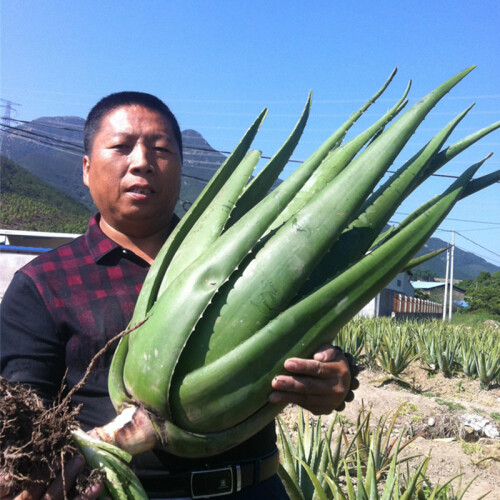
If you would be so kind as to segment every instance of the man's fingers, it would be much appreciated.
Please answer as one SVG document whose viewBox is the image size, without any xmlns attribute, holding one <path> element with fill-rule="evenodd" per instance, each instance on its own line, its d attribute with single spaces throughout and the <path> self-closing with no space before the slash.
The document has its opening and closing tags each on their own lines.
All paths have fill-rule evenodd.
<svg viewBox="0 0 500 500">
<path fill-rule="evenodd" d="M 4 499 L 13 497 L 11 495 L 12 483 L 9 475 L 4 473 L 5 472 L 0 472 L 0 499 Z"/>
<path fill-rule="evenodd" d="M 324 344 L 314 353 L 313 359 L 323 362 L 340 361 L 344 359 L 344 355 L 342 349 L 337 346 L 334 346 L 330 344 Z"/>
<path fill-rule="evenodd" d="M 290 376 L 283 375 L 273 378 L 272 385 L 273 389 L 280 391 L 302 394 L 323 395 L 324 397 L 325 391 L 331 391 L 332 385 L 331 380 L 327 379 L 315 378 L 304 376 Z"/>
<path fill-rule="evenodd" d="M 83 469 L 86 461 L 80 455 L 76 455 L 64 465 L 64 481 L 63 478 L 63 474 L 58 475 L 56 479 L 51 482 L 44 495 L 42 500 L 58 500 L 64 498 L 64 491 L 68 491 L 73 485 L 78 475 Z"/>
<path fill-rule="evenodd" d="M 298 375 L 312 376 L 313 377 L 323 379 L 331 378 L 333 376 L 338 379 L 343 377 L 347 374 L 349 374 L 349 368 L 348 363 L 342 360 L 325 362 L 321 361 L 296 358 L 291 358 L 285 361 L 284 368 L 289 372 Z"/>
<path fill-rule="evenodd" d="M 33 483 L 28 487 L 23 490 L 19 491 L 19 487 L 16 487 L 16 482 L 12 480 L 11 476 L 3 472 L 0 472 L 0 500 L 37 500 L 41 498 L 46 487 L 46 485 L 41 483 Z"/>
<path fill-rule="evenodd" d="M 335 400 L 309 394 L 303 394 L 286 392 L 274 391 L 269 396 L 269 402 L 272 403 L 295 404 L 311 412 L 316 415 L 331 413 L 335 408 Z M 340 404 L 339 400 L 338 404 Z"/>
<path fill-rule="evenodd" d="M 37 500 L 41 498 L 45 489 L 45 485 L 41 484 L 34 484 L 34 485 L 25 490 L 22 491 L 14 497 L 14 500 Z"/>
<path fill-rule="evenodd" d="M 103 491 L 104 487 L 102 482 L 98 482 L 89 487 L 83 494 L 76 497 L 75 500 L 93 500 L 99 497 L 100 493 Z"/>
</svg>

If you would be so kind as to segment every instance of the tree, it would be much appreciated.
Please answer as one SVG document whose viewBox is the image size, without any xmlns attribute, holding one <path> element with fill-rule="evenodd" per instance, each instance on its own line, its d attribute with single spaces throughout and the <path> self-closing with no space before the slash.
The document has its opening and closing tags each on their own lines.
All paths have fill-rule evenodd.
<svg viewBox="0 0 500 500">
<path fill-rule="evenodd" d="M 429 270 L 423 269 L 412 269 L 411 272 L 413 279 L 414 280 L 427 281 L 434 282 L 437 275 L 437 274 Z"/>
<path fill-rule="evenodd" d="M 466 295 L 470 311 L 483 311 L 500 316 L 500 272 L 496 272 L 492 274 L 488 272 L 482 272 L 474 279 L 467 283 Z M 461 282 L 462 286 L 464 286 L 464 282 Z"/>
</svg>

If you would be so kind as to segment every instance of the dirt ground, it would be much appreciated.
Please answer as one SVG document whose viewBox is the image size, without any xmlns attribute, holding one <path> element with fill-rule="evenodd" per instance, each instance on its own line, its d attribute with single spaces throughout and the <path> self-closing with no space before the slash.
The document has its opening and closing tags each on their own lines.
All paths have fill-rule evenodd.
<svg viewBox="0 0 500 500">
<path fill-rule="evenodd" d="M 500 500 L 500 462 L 490 459 L 478 464 L 480 460 L 489 457 L 500 459 L 500 439 L 492 439 L 470 434 L 465 437 L 470 441 L 462 439 L 463 427 L 460 423 L 460 415 L 473 414 L 485 418 L 500 430 L 500 386 L 496 385 L 488 390 L 480 390 L 479 381 L 472 381 L 462 377 L 446 378 L 440 374 L 430 375 L 415 362 L 404 372 L 404 378 L 412 383 L 414 390 L 402 387 L 393 382 L 382 384 L 377 381 L 385 375 L 380 371 L 363 370 L 359 376 L 361 386 L 356 392 L 355 400 L 347 406 L 342 415 L 351 422 L 355 423 L 362 404 L 371 410 L 371 424 L 376 425 L 379 417 L 395 411 L 403 404 L 396 424 L 397 430 L 409 425 L 416 434 L 422 434 L 403 451 L 411 455 L 420 454 L 421 458 L 415 459 L 414 463 L 421 463 L 425 456 L 431 456 L 426 476 L 431 480 L 432 485 L 443 484 L 456 475 L 462 473 L 461 486 L 457 478 L 452 484 L 456 495 L 471 479 L 476 478 L 464 496 L 463 500 L 475 500 L 487 493 L 486 500 Z M 323 417 L 323 421 L 327 426 L 331 417 Z"/>
</svg>

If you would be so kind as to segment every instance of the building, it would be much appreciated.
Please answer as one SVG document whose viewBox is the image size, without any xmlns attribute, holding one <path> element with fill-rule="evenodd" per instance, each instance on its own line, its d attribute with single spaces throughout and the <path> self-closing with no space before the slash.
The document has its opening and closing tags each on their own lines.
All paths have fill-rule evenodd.
<svg viewBox="0 0 500 500">
<path fill-rule="evenodd" d="M 394 299 L 396 294 L 400 294 L 409 297 L 414 297 L 414 289 L 410 281 L 410 275 L 405 272 L 398 274 L 383 291 L 370 301 L 357 315 L 368 317 L 373 317 L 392 316 Z"/>
<path fill-rule="evenodd" d="M 411 284 L 415 290 L 420 290 L 424 294 L 430 298 L 428 299 L 437 302 L 442 303 L 444 302 L 445 282 L 435 282 L 413 281 Z M 465 290 L 453 284 L 453 302 L 464 301 L 465 297 Z"/>
</svg>

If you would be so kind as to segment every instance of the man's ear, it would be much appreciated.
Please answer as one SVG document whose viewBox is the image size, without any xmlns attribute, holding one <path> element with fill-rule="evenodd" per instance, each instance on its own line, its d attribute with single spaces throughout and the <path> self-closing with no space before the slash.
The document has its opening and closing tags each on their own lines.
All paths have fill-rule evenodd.
<svg viewBox="0 0 500 500">
<path fill-rule="evenodd" d="M 89 177 L 90 163 L 90 159 L 88 155 L 83 156 L 83 182 L 85 186 L 89 187 Z"/>
</svg>

